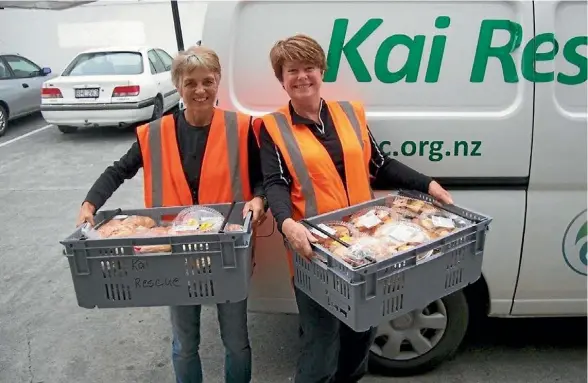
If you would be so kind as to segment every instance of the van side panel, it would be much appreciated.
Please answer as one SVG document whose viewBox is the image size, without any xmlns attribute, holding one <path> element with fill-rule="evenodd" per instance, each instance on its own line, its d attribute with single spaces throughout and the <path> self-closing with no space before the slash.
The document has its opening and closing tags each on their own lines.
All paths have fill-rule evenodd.
<svg viewBox="0 0 588 383">
<path fill-rule="evenodd" d="M 513 311 L 514 315 L 586 315 L 586 270 L 587 228 L 586 224 L 587 144 L 587 113 L 586 56 L 587 2 L 573 1 L 535 1 L 537 43 L 544 41 L 538 48 L 538 52 L 554 52 L 553 33 L 557 42 L 557 51 L 554 60 L 550 54 L 544 55 L 544 61 L 538 62 L 536 70 L 544 82 L 536 82 L 536 97 L 535 122 L 527 213 L 527 219 L 521 268 Z"/>
<path fill-rule="evenodd" d="M 329 64 L 321 94 L 328 99 L 356 99 L 364 102 L 370 127 L 383 152 L 431 176 L 465 178 L 478 183 L 517 182 L 525 188 L 529 174 L 533 112 L 533 83 L 521 79 L 523 49 L 533 37 L 533 2 L 481 1 L 392 1 L 388 2 L 342 1 L 299 2 L 295 1 L 248 1 L 244 2 L 216 2 L 209 4 L 203 35 L 203 44 L 216 50 L 224 67 L 219 95 L 219 106 L 239 110 L 256 116 L 271 112 L 289 100 L 274 74 L 269 61 L 269 52 L 275 41 L 299 33 L 306 33 L 319 41 L 327 54 Z M 511 306 L 520 258 L 525 198 L 525 190 L 504 188 L 499 191 L 479 190 L 455 191 L 456 202 L 491 215 L 495 220 L 487 241 L 488 250 L 483 270 L 492 296 L 491 314 L 508 315 Z M 292 297 L 280 234 L 275 231 L 272 237 L 260 239 L 251 305 L 266 311 L 282 311 Z"/>
</svg>

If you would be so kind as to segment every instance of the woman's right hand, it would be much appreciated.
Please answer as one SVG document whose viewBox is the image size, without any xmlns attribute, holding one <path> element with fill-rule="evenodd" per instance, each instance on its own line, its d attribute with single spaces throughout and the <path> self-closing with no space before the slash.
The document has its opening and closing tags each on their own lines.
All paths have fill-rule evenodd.
<svg viewBox="0 0 588 383">
<path fill-rule="evenodd" d="M 78 217 L 76 224 L 76 227 L 78 227 L 86 222 L 87 222 L 92 226 L 94 226 L 94 214 L 96 210 L 95 206 L 89 202 L 88 203 L 87 201 L 82 204 Z"/>
<path fill-rule="evenodd" d="M 308 259 L 312 258 L 313 252 L 310 243 L 314 243 L 318 241 L 306 227 L 290 218 L 287 218 L 282 225 L 282 231 L 294 251 Z"/>
</svg>

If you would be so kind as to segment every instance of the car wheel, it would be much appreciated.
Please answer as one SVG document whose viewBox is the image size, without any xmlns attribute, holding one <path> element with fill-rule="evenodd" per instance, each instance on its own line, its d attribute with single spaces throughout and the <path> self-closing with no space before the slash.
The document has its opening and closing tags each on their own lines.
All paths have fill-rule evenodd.
<svg viewBox="0 0 588 383">
<path fill-rule="evenodd" d="M 158 96 L 155 98 L 152 119 L 154 121 L 161 118 L 163 115 L 163 102 L 162 97 Z"/>
<path fill-rule="evenodd" d="M 60 126 L 62 125 L 56 127 L 60 130 L 59 131 L 65 134 L 75 133 L 78 129 L 77 127 L 73 126 Z"/>
<path fill-rule="evenodd" d="M 370 371 L 378 374 L 390 376 L 407 376 L 420 374 L 431 371 L 443 362 L 453 356 L 463 340 L 467 330 L 469 318 L 469 313 L 467 301 L 462 291 L 458 291 L 432 303 L 423 310 L 417 310 L 379 325 L 375 341 L 370 351 L 369 363 Z"/>
<path fill-rule="evenodd" d="M 6 133 L 8 122 L 8 115 L 6 110 L 1 104 L 0 106 L 0 137 L 4 135 Z"/>
</svg>

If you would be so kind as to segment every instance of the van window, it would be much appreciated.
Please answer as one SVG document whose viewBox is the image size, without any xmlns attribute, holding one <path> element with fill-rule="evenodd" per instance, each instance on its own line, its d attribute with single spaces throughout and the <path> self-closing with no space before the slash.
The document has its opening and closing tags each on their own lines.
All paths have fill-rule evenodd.
<svg viewBox="0 0 588 383">
<path fill-rule="evenodd" d="M 143 62 L 142 55 L 137 52 L 93 52 L 79 55 L 66 69 L 63 75 L 68 76 L 108 75 L 137 75 L 143 73 Z"/>
</svg>

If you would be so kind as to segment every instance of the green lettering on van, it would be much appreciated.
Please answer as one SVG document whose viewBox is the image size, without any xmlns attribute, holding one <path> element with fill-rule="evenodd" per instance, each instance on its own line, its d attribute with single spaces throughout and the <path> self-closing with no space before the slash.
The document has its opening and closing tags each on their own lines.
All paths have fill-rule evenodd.
<svg viewBox="0 0 588 383">
<path fill-rule="evenodd" d="M 587 57 L 581 55 L 577 52 L 577 48 L 582 45 L 588 45 L 588 36 L 578 36 L 570 39 L 565 45 L 563 51 L 563 55 L 567 62 L 576 66 L 579 70 L 576 75 L 570 75 L 562 73 L 559 73 L 557 77 L 557 81 L 566 85 L 575 85 L 583 83 L 587 80 L 588 74 L 588 61 Z"/>
<path fill-rule="evenodd" d="M 522 25 L 514 21 L 503 19 L 488 19 L 481 22 L 475 54 L 469 80 L 474 83 L 484 82 L 488 64 L 491 59 L 497 59 L 501 65 L 504 81 L 508 83 L 517 83 L 519 79 L 519 72 L 512 54 L 521 46 L 523 35 Z M 567 85 L 576 85 L 584 83 L 588 76 L 588 58 L 577 51 L 579 46 L 588 45 L 587 36 L 578 36 L 571 38 L 563 47 L 563 58 L 578 69 L 573 73 L 538 72 L 536 62 L 554 60 L 560 50 L 560 46 L 553 33 L 542 33 L 530 40 L 523 48 L 520 75 L 526 80 L 533 82 L 550 82 L 555 81 Z M 422 35 L 410 36 L 403 34 L 395 34 L 385 38 L 380 44 L 373 59 L 373 73 L 380 82 L 389 84 L 401 81 L 412 83 L 418 81 L 424 50 L 426 37 Z M 342 58 L 345 57 L 353 74 L 358 82 L 372 82 L 372 76 L 364 59 L 360 53 L 360 47 L 383 23 L 383 18 L 370 18 L 347 40 L 349 19 L 335 19 L 327 55 L 327 70 L 324 76 L 324 82 L 336 82 Z M 439 80 L 447 37 L 443 35 L 435 35 L 432 42 L 424 82 L 433 84 Z M 391 72 L 388 65 L 393 48 L 404 45 L 408 50 L 407 58 L 401 68 Z M 509 39 L 506 44 L 499 46 L 492 46 L 495 32 L 508 32 Z M 438 16 L 435 21 L 435 28 L 440 29 L 448 28 L 451 21 L 449 16 Z"/>
<path fill-rule="evenodd" d="M 328 82 L 332 82 L 336 81 L 339 69 L 342 53 L 346 57 L 353 72 L 358 82 L 371 82 L 372 78 L 358 50 L 360 45 L 383 23 L 383 19 L 371 19 L 362 26 L 355 35 L 352 36 L 346 44 L 345 41 L 349 19 L 337 19 L 334 24 L 330 43 L 327 56 L 327 69 L 323 81 Z"/>
<path fill-rule="evenodd" d="M 412 83 L 417 82 L 424 49 L 425 35 L 418 35 L 413 38 L 403 34 L 396 34 L 387 37 L 379 46 L 374 61 L 374 74 L 383 83 L 395 83 L 404 79 L 407 82 Z M 334 82 L 337 78 L 342 57 L 345 56 L 355 77 L 358 82 L 372 82 L 372 77 L 358 49 L 375 31 L 383 23 L 383 19 L 371 18 L 345 43 L 349 19 L 335 19 L 327 55 L 327 70 L 322 79 L 326 82 Z M 434 36 L 425 82 L 434 82 L 438 81 L 445 46 L 446 36 Z M 393 72 L 389 70 L 388 64 L 393 48 L 404 45 L 409 51 L 405 64 L 397 71 Z M 447 28 L 451 22 L 448 16 L 439 16 L 436 21 L 435 26 L 440 29 Z"/>
<path fill-rule="evenodd" d="M 543 33 L 534 37 L 525 47 L 523 51 L 522 62 L 522 74 L 525 79 L 535 82 L 550 82 L 554 80 L 555 76 L 553 71 L 541 73 L 537 72 L 535 63 L 539 61 L 549 61 L 555 59 L 556 56 L 559 50 L 559 45 L 553 33 Z M 539 47 L 545 43 L 550 43 L 551 49 L 547 52 L 538 53 Z"/>
<path fill-rule="evenodd" d="M 517 49 L 520 45 L 522 40 L 522 28 L 520 24 L 509 20 L 485 20 L 482 21 L 471 74 L 470 81 L 476 83 L 484 81 L 487 65 L 490 57 L 495 57 L 500 61 L 503 72 L 504 81 L 508 83 L 513 83 L 518 82 L 518 76 L 515 63 L 511 53 Z M 509 32 L 510 36 L 509 40 L 505 45 L 498 47 L 491 46 L 495 30 L 505 30 Z"/>
</svg>

